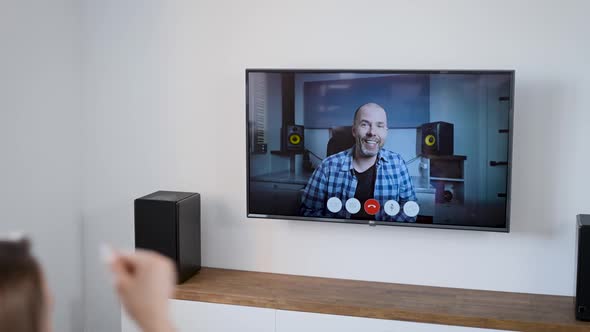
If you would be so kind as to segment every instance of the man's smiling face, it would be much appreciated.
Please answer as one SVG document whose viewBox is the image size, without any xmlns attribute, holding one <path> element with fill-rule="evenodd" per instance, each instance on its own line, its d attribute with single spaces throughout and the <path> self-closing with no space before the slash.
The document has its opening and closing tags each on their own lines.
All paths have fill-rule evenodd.
<svg viewBox="0 0 590 332">
<path fill-rule="evenodd" d="M 369 104 L 363 105 L 358 111 L 354 120 L 354 124 L 352 130 L 356 145 L 356 156 L 359 157 L 364 158 L 376 156 L 385 143 L 387 135 L 387 117 L 383 108 L 378 105 L 370 102 Z"/>
</svg>

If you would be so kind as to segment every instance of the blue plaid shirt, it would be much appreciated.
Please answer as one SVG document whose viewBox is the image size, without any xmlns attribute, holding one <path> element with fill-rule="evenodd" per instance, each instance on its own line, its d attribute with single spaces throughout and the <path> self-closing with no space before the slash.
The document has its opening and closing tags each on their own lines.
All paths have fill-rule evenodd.
<svg viewBox="0 0 590 332">
<path fill-rule="evenodd" d="M 345 209 L 344 205 L 347 200 L 354 197 L 358 183 L 355 176 L 352 162 L 354 147 L 330 156 L 323 161 L 313 173 L 306 186 L 302 197 L 301 212 L 302 216 L 308 216 L 338 218 L 350 218 L 351 214 Z M 380 211 L 373 217 L 377 221 L 389 221 L 416 222 L 415 217 L 408 217 L 403 212 L 403 204 L 408 201 L 416 201 L 416 197 L 409 173 L 404 161 L 399 154 L 381 148 L 376 163 L 376 175 L 374 197 L 380 204 Z M 386 214 L 383 209 L 383 204 L 389 200 L 396 200 L 400 205 L 400 212 L 393 217 Z M 331 213 L 326 206 L 327 200 L 332 197 L 337 197 L 342 201 L 343 206 L 339 213 Z M 360 202 L 362 207 L 364 202 Z"/>
</svg>

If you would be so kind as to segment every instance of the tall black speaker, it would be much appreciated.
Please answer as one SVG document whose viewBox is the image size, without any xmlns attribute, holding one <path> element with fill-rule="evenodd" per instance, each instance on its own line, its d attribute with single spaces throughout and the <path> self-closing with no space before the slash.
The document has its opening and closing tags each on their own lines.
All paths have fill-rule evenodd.
<svg viewBox="0 0 590 332">
<path fill-rule="evenodd" d="M 153 250 L 171 258 L 176 264 L 179 284 L 186 281 L 201 268 L 200 205 L 200 195 L 196 193 L 163 191 L 158 191 L 149 195 L 136 199 L 134 203 L 135 217 L 135 247 L 137 248 Z"/>
<path fill-rule="evenodd" d="M 578 320 L 590 321 L 590 215 L 577 215 L 577 257 L 576 262 L 577 266 L 576 273 L 576 292 L 575 315 Z"/>
<path fill-rule="evenodd" d="M 416 145 L 416 155 L 436 155 L 443 156 L 441 155 L 449 156 L 454 154 L 454 127 L 452 123 L 438 122 L 427 123 L 417 128 Z"/>
<path fill-rule="evenodd" d="M 283 151 L 298 152 L 302 153 L 304 150 L 304 127 L 300 125 L 288 125 L 282 128 L 283 133 L 282 138 Z"/>
</svg>

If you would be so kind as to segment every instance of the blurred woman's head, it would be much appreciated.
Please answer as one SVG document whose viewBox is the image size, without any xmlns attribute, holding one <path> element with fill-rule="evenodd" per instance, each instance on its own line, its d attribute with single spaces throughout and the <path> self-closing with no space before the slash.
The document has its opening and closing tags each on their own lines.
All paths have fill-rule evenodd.
<svg viewBox="0 0 590 332">
<path fill-rule="evenodd" d="M 4 331 L 27 332 L 46 332 L 50 331 L 49 314 L 49 296 L 40 267 L 36 259 L 31 255 L 29 241 L 23 238 L 15 240 L 0 240 L 0 329 Z"/>
</svg>

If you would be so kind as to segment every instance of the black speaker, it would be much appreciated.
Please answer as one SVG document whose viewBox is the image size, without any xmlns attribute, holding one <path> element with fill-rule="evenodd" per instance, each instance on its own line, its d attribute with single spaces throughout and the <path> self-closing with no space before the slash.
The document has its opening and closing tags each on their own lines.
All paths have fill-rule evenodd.
<svg viewBox="0 0 590 332">
<path fill-rule="evenodd" d="M 283 136 L 282 134 L 283 149 L 284 151 L 297 152 L 304 152 L 304 126 L 298 125 L 288 125 L 285 127 L 283 127 Z"/>
<path fill-rule="evenodd" d="M 445 122 L 433 122 L 431 123 L 427 123 L 417 128 L 416 145 L 416 155 L 454 155 L 454 128 L 453 124 Z"/>
<path fill-rule="evenodd" d="M 200 208 L 200 195 L 196 193 L 163 191 L 158 191 L 149 195 L 136 199 L 134 203 L 135 221 L 135 248 L 154 250 L 172 259 L 176 263 L 179 284 L 186 281 L 200 269 L 201 265 Z"/>
<path fill-rule="evenodd" d="M 576 262 L 577 266 L 576 273 L 576 286 L 575 315 L 578 320 L 590 321 L 590 215 L 577 215 L 577 257 Z"/>
</svg>

